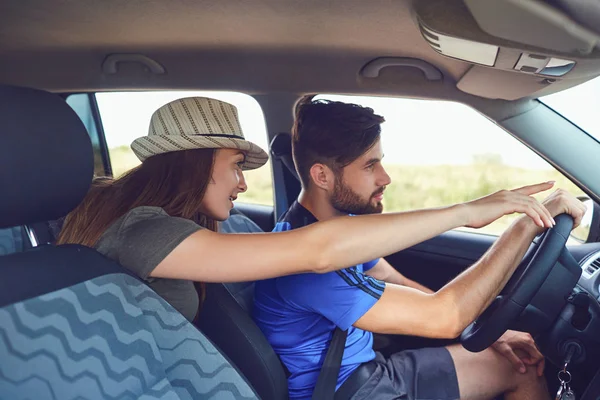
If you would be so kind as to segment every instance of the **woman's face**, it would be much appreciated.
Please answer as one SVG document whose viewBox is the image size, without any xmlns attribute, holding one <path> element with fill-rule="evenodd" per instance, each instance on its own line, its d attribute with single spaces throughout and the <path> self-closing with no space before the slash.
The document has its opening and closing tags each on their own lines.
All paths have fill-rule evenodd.
<svg viewBox="0 0 600 400">
<path fill-rule="evenodd" d="M 246 191 L 247 187 L 242 170 L 246 157 L 245 153 L 236 149 L 217 149 L 215 156 L 212 177 L 211 181 L 207 187 L 204 197 L 201 204 L 201 212 L 215 220 L 222 221 L 228 218 L 233 207 L 233 203 L 237 198 L 238 194 Z"/>
</svg>

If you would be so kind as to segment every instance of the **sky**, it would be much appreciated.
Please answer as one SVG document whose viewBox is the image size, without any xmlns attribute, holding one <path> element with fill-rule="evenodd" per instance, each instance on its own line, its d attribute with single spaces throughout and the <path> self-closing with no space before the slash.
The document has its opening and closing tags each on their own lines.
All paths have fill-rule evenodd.
<svg viewBox="0 0 600 400">
<path fill-rule="evenodd" d="M 373 108 L 375 112 L 385 117 L 386 121 L 382 126 L 382 137 L 386 164 L 414 165 L 469 164 L 475 156 L 482 154 L 501 154 L 504 164 L 531 169 L 548 169 L 552 167 L 502 129 L 476 111 L 465 105 L 449 102 L 377 97 L 323 95 L 318 97 L 356 103 Z M 258 103 L 247 94 L 226 92 L 142 92 L 98 93 L 97 98 L 109 147 L 128 146 L 135 138 L 147 135 L 150 118 L 154 110 L 174 99 L 197 95 L 210 97 L 233 103 L 237 108 L 246 138 L 267 149 L 267 138 L 263 114 Z M 541 100 L 595 137 L 600 139 L 600 123 L 597 118 L 600 107 L 600 77 L 557 94 L 545 97 Z"/>
</svg>

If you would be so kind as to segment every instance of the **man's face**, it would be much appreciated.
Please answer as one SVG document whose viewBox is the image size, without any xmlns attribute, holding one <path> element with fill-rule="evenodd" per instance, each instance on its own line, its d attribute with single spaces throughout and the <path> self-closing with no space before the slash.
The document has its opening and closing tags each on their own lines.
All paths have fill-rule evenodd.
<svg viewBox="0 0 600 400">
<path fill-rule="evenodd" d="M 340 212 L 346 214 L 368 214 L 381 213 L 383 210 L 382 200 L 385 187 L 390 184 L 391 180 L 381 163 L 383 156 L 382 146 L 379 139 L 372 148 L 353 162 L 342 169 L 341 173 L 336 174 L 334 189 L 330 199 L 331 205 Z"/>
</svg>

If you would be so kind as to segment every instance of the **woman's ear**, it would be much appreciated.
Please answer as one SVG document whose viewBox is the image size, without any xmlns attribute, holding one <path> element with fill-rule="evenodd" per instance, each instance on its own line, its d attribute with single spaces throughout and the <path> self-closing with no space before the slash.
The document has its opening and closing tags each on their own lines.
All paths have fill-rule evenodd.
<svg viewBox="0 0 600 400">
<path fill-rule="evenodd" d="M 334 175 L 332 170 L 327 166 L 323 164 L 319 163 L 315 163 L 310 169 L 310 176 L 313 184 L 317 187 L 328 191 L 333 190 L 334 182 Z"/>
</svg>

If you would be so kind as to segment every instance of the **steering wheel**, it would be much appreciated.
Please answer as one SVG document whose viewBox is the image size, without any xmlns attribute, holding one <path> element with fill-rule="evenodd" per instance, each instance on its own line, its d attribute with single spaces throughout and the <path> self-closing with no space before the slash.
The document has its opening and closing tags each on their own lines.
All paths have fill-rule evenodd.
<svg viewBox="0 0 600 400">
<path fill-rule="evenodd" d="M 530 249 L 501 293 L 479 317 L 462 332 L 460 340 L 464 348 L 473 352 L 479 352 L 489 347 L 509 329 L 513 329 L 532 333 L 541 332 L 549 327 L 556 318 L 566 303 L 565 298 L 576 284 L 581 274 L 581 269 L 565 247 L 568 238 L 573 227 L 573 219 L 567 214 L 561 214 L 555 218 L 556 224 L 553 228 L 546 230 L 538 240 L 534 240 L 534 247 Z"/>
</svg>

